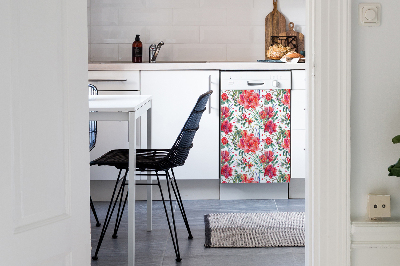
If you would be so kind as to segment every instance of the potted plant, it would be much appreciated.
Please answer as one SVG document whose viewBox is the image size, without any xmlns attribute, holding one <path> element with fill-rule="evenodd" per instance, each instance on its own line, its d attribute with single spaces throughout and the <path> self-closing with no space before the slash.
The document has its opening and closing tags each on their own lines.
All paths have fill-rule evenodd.
<svg viewBox="0 0 400 266">
<path fill-rule="evenodd" d="M 396 164 L 391 165 L 388 169 L 389 173 L 388 175 L 391 176 L 395 176 L 400 177 L 400 159 L 399 159 Z M 392 140 L 393 144 L 400 143 L 400 135 L 396 135 Z"/>
</svg>

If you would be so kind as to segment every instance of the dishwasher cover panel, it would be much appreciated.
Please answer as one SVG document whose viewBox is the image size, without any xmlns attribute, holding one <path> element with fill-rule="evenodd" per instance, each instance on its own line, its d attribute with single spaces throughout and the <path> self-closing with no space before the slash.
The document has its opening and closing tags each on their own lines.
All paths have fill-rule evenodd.
<svg viewBox="0 0 400 266">
<path fill-rule="evenodd" d="M 265 89 L 261 90 L 225 90 L 221 91 L 221 115 L 220 134 L 221 156 L 220 160 L 221 166 L 221 183 L 279 183 L 290 182 L 290 89 Z"/>
</svg>

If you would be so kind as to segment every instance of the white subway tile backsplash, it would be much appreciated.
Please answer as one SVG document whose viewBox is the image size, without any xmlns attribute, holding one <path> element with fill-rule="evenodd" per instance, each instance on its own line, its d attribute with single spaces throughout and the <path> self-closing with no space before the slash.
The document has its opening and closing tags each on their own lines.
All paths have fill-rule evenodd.
<svg viewBox="0 0 400 266">
<path fill-rule="evenodd" d="M 119 25 L 124 26 L 130 25 L 135 26 L 161 26 L 172 25 L 172 9 L 143 9 L 129 8 L 119 9 Z"/>
<path fill-rule="evenodd" d="M 91 24 L 91 9 L 89 8 L 87 8 L 87 25 L 90 26 Z"/>
<path fill-rule="evenodd" d="M 198 8 L 199 6 L 199 1 L 201 0 L 146 0 L 146 7 L 149 8 Z"/>
<path fill-rule="evenodd" d="M 238 26 L 234 27 L 222 26 L 200 26 L 200 43 L 238 44 L 244 43 L 264 44 L 265 38 L 265 26 Z"/>
<path fill-rule="evenodd" d="M 118 61 L 118 44 L 91 44 L 91 62 L 103 62 L 114 61 Z"/>
<path fill-rule="evenodd" d="M 249 43 L 253 40 L 251 40 L 252 31 L 252 27 L 248 26 L 226 27 L 228 26 L 200 26 L 200 43 L 215 43 L 219 44 L 230 43 Z"/>
<path fill-rule="evenodd" d="M 200 0 L 200 7 L 205 8 L 225 8 L 229 9 L 233 8 L 246 8 L 253 7 L 253 0 Z"/>
<path fill-rule="evenodd" d="M 231 0 L 200 0 L 200 7 L 203 8 L 227 8 L 230 1 Z"/>
<path fill-rule="evenodd" d="M 286 21 L 288 25 L 292 20 L 292 22 L 296 21 L 300 24 L 305 25 L 306 15 L 306 1 L 304 0 L 292 0 L 290 1 L 281 1 L 280 6 L 281 4 L 281 7 L 280 12 L 286 17 Z"/>
<path fill-rule="evenodd" d="M 176 61 L 226 61 L 226 44 L 173 44 L 173 60 Z"/>
<path fill-rule="evenodd" d="M 139 27 L 133 26 L 91 26 L 91 43 L 131 43 L 134 41 L 136 34 L 142 35 L 146 35 L 146 28 L 138 26 Z"/>
<path fill-rule="evenodd" d="M 132 44 L 119 44 L 118 47 L 118 61 L 127 62 L 132 62 Z"/>
<path fill-rule="evenodd" d="M 163 40 L 165 44 L 169 43 L 171 44 L 174 43 L 199 43 L 199 26 L 150 26 L 146 28 L 148 31 L 146 42 L 153 43 L 157 43 Z"/>
<path fill-rule="evenodd" d="M 102 8 L 91 8 L 91 25 L 94 26 L 114 26 L 118 25 L 118 8 L 115 8 L 106 7 Z"/>
<path fill-rule="evenodd" d="M 222 25 L 226 25 L 226 9 L 213 9 L 209 8 L 189 9 L 184 8 L 182 9 L 173 9 L 173 25 L 189 26 L 198 25 L 215 25 L 213 26 Z"/>
<path fill-rule="evenodd" d="M 249 25 L 254 26 L 265 26 L 265 18 L 268 14 L 269 13 L 262 9 L 250 8 L 243 8 L 241 9 L 227 9 L 227 25 L 230 26 L 245 26 Z"/>
<path fill-rule="evenodd" d="M 252 43 L 257 44 L 263 44 L 264 46 L 265 40 L 265 26 L 253 26 L 252 28 L 251 37 Z"/>
<path fill-rule="evenodd" d="M 265 0 L 253 0 L 253 7 L 258 9 L 262 9 L 266 11 L 267 14 L 273 10 L 273 1 Z M 278 9 L 280 12 L 280 2 L 283 0 L 279 1 L 278 2 Z M 295 1 L 297 0 L 293 0 L 291 1 Z"/>
<path fill-rule="evenodd" d="M 227 2 L 227 6 L 224 6 L 229 9 L 230 8 L 244 8 L 253 7 L 253 0 L 230 0 Z"/>
<path fill-rule="evenodd" d="M 148 62 L 148 46 L 152 43 L 165 42 L 158 57 L 157 61 L 253 61 L 264 58 L 265 26 L 265 18 L 273 8 L 272 0 L 87 0 L 88 16 L 89 62 L 110 61 L 131 62 L 131 46 L 136 34 L 140 34 L 143 45 L 143 62 Z M 305 4 L 305 0 L 279 0 L 278 5 L 278 10 L 285 15 L 288 23 L 292 21 L 295 25 L 295 30 L 305 34 Z"/>
<path fill-rule="evenodd" d="M 227 61 L 255 61 L 261 59 L 265 59 L 265 47 L 264 43 L 262 44 L 228 44 L 227 47 Z"/>
<path fill-rule="evenodd" d="M 302 25 L 299 23 L 294 22 L 295 25 L 294 30 L 303 34 L 304 36 L 306 32 L 306 26 L 304 24 Z"/>
<path fill-rule="evenodd" d="M 146 6 L 146 0 L 88 0 L 91 1 L 91 6 L 94 7 L 106 7 L 125 8 L 145 8 Z"/>
<path fill-rule="evenodd" d="M 91 45 L 92 44 L 88 43 L 88 62 L 91 62 Z"/>
</svg>

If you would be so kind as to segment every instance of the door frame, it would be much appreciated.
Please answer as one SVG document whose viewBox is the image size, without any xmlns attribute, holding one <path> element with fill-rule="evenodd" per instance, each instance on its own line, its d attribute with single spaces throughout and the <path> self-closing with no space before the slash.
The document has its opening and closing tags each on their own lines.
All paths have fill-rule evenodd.
<svg viewBox="0 0 400 266">
<path fill-rule="evenodd" d="M 351 0 L 307 0 L 307 29 L 306 58 L 310 59 L 307 63 L 308 102 L 307 119 L 306 192 L 306 265 L 322 265 L 327 266 L 350 265 L 350 232 L 351 227 L 350 212 L 350 112 L 351 77 Z"/>
</svg>

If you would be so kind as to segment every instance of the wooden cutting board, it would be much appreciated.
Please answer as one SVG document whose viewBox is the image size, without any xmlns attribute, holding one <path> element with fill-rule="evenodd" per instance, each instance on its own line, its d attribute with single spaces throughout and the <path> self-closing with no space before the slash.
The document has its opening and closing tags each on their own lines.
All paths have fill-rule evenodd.
<svg viewBox="0 0 400 266">
<path fill-rule="evenodd" d="M 304 36 L 302 33 L 294 31 L 294 24 L 295 23 L 291 22 L 289 24 L 289 30 L 285 32 L 282 32 L 278 35 L 281 36 L 296 36 L 297 38 L 297 51 L 295 52 L 299 53 L 301 51 L 305 51 L 304 48 Z"/>
<path fill-rule="evenodd" d="M 277 1 L 279 0 L 273 0 L 273 4 L 274 8 L 273 11 L 268 14 L 265 19 L 265 59 L 267 59 L 267 52 L 269 48 L 271 45 L 271 36 L 279 36 L 280 33 L 285 32 L 286 32 L 286 19 L 277 9 Z"/>
</svg>

